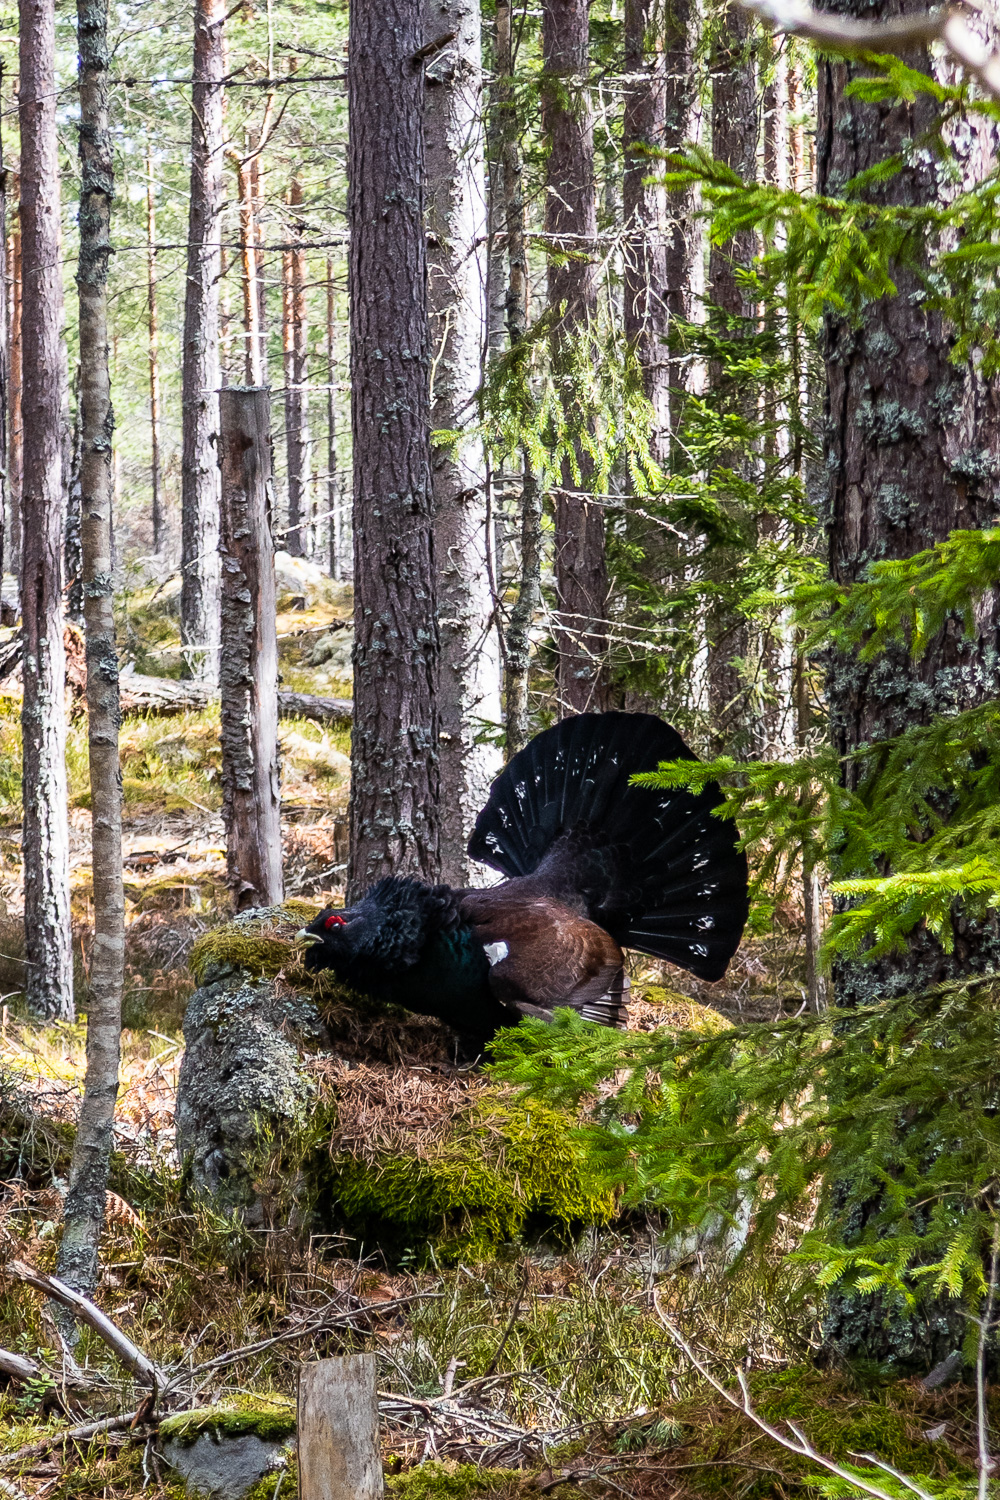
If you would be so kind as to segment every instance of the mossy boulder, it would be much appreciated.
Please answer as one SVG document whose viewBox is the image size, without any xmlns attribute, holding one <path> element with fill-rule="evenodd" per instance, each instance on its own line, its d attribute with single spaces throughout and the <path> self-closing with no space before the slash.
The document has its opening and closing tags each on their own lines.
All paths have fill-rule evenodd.
<svg viewBox="0 0 1000 1500">
<path fill-rule="evenodd" d="M 167 1463 L 183 1478 L 187 1495 L 214 1500 L 240 1500 L 252 1494 L 266 1476 L 274 1492 L 275 1476 L 289 1469 L 290 1443 L 296 1428 L 294 1403 L 280 1396 L 237 1396 L 219 1404 L 182 1413 L 162 1421 L 159 1431 L 160 1450 Z"/>
</svg>

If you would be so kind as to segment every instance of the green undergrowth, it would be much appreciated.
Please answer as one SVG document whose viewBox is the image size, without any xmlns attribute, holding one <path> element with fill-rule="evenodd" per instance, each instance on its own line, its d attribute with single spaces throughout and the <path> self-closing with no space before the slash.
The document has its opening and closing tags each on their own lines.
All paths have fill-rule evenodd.
<svg viewBox="0 0 1000 1500">
<path fill-rule="evenodd" d="M 282 972 L 293 972 L 297 983 L 308 984 L 309 977 L 301 967 L 301 951 L 295 937 L 296 932 L 318 914 L 319 906 L 305 901 L 291 900 L 279 906 L 239 917 L 230 922 L 207 931 L 193 944 L 188 963 L 198 985 L 212 982 L 235 970 L 241 970 L 251 979 L 272 979 Z"/>
<path fill-rule="evenodd" d="M 445 1460 L 423 1463 L 396 1475 L 388 1475 L 384 1483 L 388 1500 L 480 1500 L 513 1500 L 535 1477 L 528 1472 L 514 1469 L 482 1467 Z"/>
<path fill-rule="evenodd" d="M 434 1146 L 413 1155 L 385 1154 L 371 1162 L 341 1153 L 332 1158 L 319 1147 L 305 1167 L 318 1189 L 317 1209 L 322 1216 L 367 1244 L 376 1243 L 392 1256 L 426 1258 L 430 1248 L 441 1261 L 490 1258 L 502 1246 L 523 1238 L 551 1234 L 565 1243 L 583 1227 L 605 1225 L 615 1217 L 615 1196 L 594 1180 L 574 1132 L 575 1120 L 559 1111 L 491 1096 L 480 1100 Z"/>
</svg>

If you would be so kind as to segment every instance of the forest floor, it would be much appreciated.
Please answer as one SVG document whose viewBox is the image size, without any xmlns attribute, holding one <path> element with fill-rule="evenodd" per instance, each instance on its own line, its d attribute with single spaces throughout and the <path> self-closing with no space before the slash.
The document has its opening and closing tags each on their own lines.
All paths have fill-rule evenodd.
<svg viewBox="0 0 1000 1500">
<path fill-rule="evenodd" d="M 940 1481 L 973 1481 L 976 1443 L 974 1393 L 962 1384 L 927 1393 L 915 1382 L 813 1367 L 819 1332 L 809 1275 L 785 1259 L 804 1226 L 790 1226 L 766 1263 L 727 1270 L 711 1244 L 663 1242 L 663 1224 L 634 1217 L 568 1245 L 512 1245 L 486 1264 L 391 1263 L 361 1244 L 288 1230 L 255 1233 L 185 1198 L 174 1151 L 174 1111 L 192 942 L 228 914 L 221 824 L 217 709 L 168 716 L 129 716 L 123 726 L 128 971 L 121 1089 L 116 1112 L 116 1166 L 97 1302 L 151 1358 L 180 1372 L 182 1390 L 198 1404 L 293 1397 L 300 1359 L 365 1348 L 379 1355 L 389 1491 L 416 1500 L 536 1494 L 651 1497 L 819 1495 L 816 1465 L 784 1451 L 706 1386 L 668 1332 L 665 1313 L 729 1389 L 746 1368 L 758 1410 L 771 1422 L 792 1419 L 835 1458 L 874 1451 L 886 1461 Z M 53 1269 L 71 1129 L 83 1075 L 85 1023 L 44 1025 L 28 1020 L 18 1002 L 24 958 L 20 924 L 18 684 L 15 676 L 0 685 L 0 1256 Z M 141 1432 L 110 1434 L 93 1444 L 43 1446 L 73 1415 L 130 1410 L 137 1392 L 95 1336 L 84 1333 L 76 1357 L 98 1384 L 80 1397 L 48 1377 L 20 1385 L 0 1375 L 0 1477 L 25 1497 L 180 1495 Z M 321 904 L 342 896 L 349 770 L 347 733 L 302 720 L 281 722 L 287 894 Z M 708 986 L 653 966 L 636 970 L 633 1026 L 685 1025 L 685 1007 L 709 1006 L 731 1020 L 773 1019 L 804 1007 L 801 922 L 788 908 L 766 940 L 750 941 L 722 985 Z M 281 582 L 281 668 L 285 687 L 324 695 L 349 696 L 350 591 L 289 565 Z M 179 659 L 173 595 L 153 588 L 129 600 L 124 627 L 136 671 L 172 674 Z M 0 1345 L 59 1369 L 59 1334 L 40 1296 L 9 1276 L 0 1280 Z M 85 934 L 90 904 L 85 722 L 73 712 L 68 753 L 74 923 Z M 265 1486 L 273 1500 L 295 1494 L 294 1471 Z M 37 1442 L 43 1450 L 9 1468 L 3 1457 Z M 89 957 L 83 940 L 76 944 L 82 994 Z"/>
</svg>

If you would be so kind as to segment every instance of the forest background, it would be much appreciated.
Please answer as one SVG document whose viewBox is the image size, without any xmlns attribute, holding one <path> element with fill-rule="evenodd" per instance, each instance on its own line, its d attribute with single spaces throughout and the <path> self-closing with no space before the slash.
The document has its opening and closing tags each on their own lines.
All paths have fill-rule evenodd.
<svg viewBox="0 0 1000 1500">
<path fill-rule="evenodd" d="M 0 40 L 6 234 L 0 392 L 4 423 L 3 1012 L 8 1250 L 47 1266 L 88 1295 L 124 1285 L 172 1311 L 132 1322 L 167 1361 L 191 1357 L 192 1305 L 211 1298 L 219 1359 L 304 1316 L 299 1272 L 353 1298 L 368 1284 L 298 1243 L 284 1271 L 239 1220 L 189 1202 L 173 1151 L 172 1101 L 191 942 L 235 907 L 342 898 L 386 872 L 468 881 L 464 843 L 490 777 L 533 731 L 565 713 L 619 707 L 663 713 L 705 759 L 655 772 L 657 786 L 721 778 L 754 864 L 752 933 L 721 994 L 644 969 L 637 1027 L 622 1037 L 574 1022 L 518 1028 L 495 1045 L 492 1079 L 574 1119 L 592 1190 L 616 1195 L 616 1273 L 598 1295 L 602 1253 L 560 1259 L 551 1293 L 525 1245 L 490 1268 L 511 1294 L 484 1345 L 464 1319 L 409 1321 L 399 1356 L 410 1390 L 453 1388 L 456 1336 L 475 1377 L 492 1375 L 515 1334 L 521 1364 L 504 1412 L 524 1432 L 601 1418 L 587 1483 L 614 1454 L 640 1450 L 660 1478 L 688 1462 L 749 1494 L 741 1426 L 711 1456 L 691 1449 L 711 1371 L 757 1364 L 759 1410 L 801 1420 L 787 1393 L 804 1380 L 817 1430 L 779 1482 L 801 1492 L 988 1493 L 1000 1155 L 995 1123 L 998 653 L 997 85 L 990 16 L 892 6 L 781 14 L 775 35 L 744 8 L 548 0 L 537 10 L 456 0 L 357 6 L 197 5 L 192 15 L 150 6 L 50 11 L 27 0 Z M 263 387 L 278 588 L 269 711 L 282 742 L 255 733 L 260 818 L 283 819 L 284 867 L 245 864 L 228 713 L 239 672 L 219 595 L 220 415 Z M 75 1336 L 46 1324 L 13 1272 L 4 1307 L 34 1373 L 12 1377 L 22 1447 L 44 1421 Z M 586 1332 L 594 1366 L 556 1394 L 532 1348 Z M 931 1370 L 973 1374 L 970 1398 L 950 1397 L 942 1446 L 929 1386 L 898 1383 Z M 116 1453 L 55 1484 L 131 1484 L 128 1452 Z M 234 1360 L 253 1389 L 286 1388 L 287 1366 Z M 77 1119 L 83 1032 L 87 1017 L 87 1083 L 71 1153 L 44 1124 Z M 163 1220 L 161 1252 L 184 1268 L 167 1286 L 137 1205 Z M 877 1440 L 837 1425 L 860 1401 Z M 810 1384 L 815 1357 L 836 1371 L 826 1391 Z M 222 488 L 222 558 L 236 551 Z M 126 1085 L 116 1105 L 122 1015 Z M 733 1316 L 707 1312 L 725 1285 Z"/>
</svg>

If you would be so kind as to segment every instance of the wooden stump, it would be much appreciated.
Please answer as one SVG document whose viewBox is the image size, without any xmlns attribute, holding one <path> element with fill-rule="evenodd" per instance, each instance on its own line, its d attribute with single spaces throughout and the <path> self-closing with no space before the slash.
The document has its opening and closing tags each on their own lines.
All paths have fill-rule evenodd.
<svg viewBox="0 0 1000 1500">
<path fill-rule="evenodd" d="M 383 1500 L 383 1480 L 379 1440 L 378 1405 L 376 1382 L 377 1361 L 373 1355 L 352 1355 L 322 1360 L 302 1367 L 298 1393 L 298 1455 L 300 1500 Z"/>
</svg>

